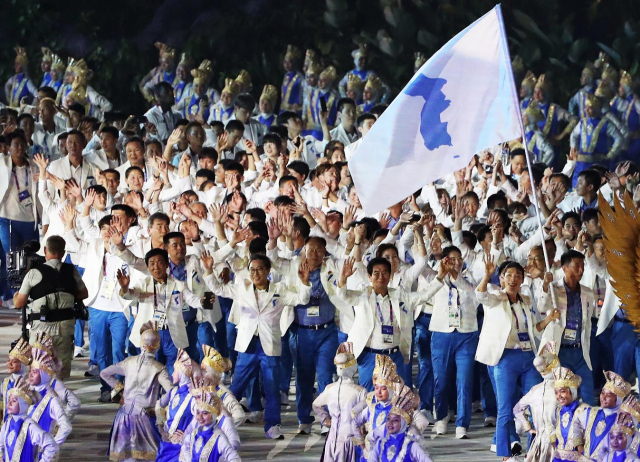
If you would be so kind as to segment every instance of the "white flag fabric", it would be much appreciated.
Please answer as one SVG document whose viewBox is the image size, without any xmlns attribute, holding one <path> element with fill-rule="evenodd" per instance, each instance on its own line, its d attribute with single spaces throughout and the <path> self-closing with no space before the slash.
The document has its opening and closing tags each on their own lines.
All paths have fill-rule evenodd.
<svg viewBox="0 0 640 462">
<path fill-rule="evenodd" d="M 429 59 L 394 100 L 363 139 L 349 162 L 349 168 L 365 213 L 370 215 L 399 202 L 429 183 L 467 165 L 474 154 L 494 145 L 522 136 L 519 106 L 515 88 L 500 5 L 496 7 L 462 31 Z"/>
</svg>

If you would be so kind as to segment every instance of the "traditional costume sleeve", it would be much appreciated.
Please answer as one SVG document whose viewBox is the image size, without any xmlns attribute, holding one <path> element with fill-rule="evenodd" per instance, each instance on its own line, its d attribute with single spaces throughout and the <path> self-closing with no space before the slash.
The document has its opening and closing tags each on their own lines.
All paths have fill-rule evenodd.
<svg viewBox="0 0 640 462">
<path fill-rule="evenodd" d="M 62 381 L 56 379 L 55 390 L 56 392 L 63 402 L 66 403 L 65 412 L 69 420 L 74 420 L 73 419 L 79 410 L 81 406 L 81 402 L 77 396 L 70 390 L 66 387 Z"/>
<path fill-rule="evenodd" d="M 227 438 L 232 447 L 236 450 L 239 448 L 241 442 L 236 428 L 234 422 L 232 418 L 225 417 L 222 423 L 219 427 L 223 433 Z"/>
<path fill-rule="evenodd" d="M 51 399 L 49 407 L 51 416 L 56 422 L 58 427 L 54 439 L 58 445 L 62 445 L 72 430 L 71 422 L 64 411 L 61 404 L 60 399 L 56 397 L 57 398 Z"/>
<path fill-rule="evenodd" d="M 409 451 L 410 455 L 410 460 L 413 462 L 433 462 L 426 450 L 418 444 L 414 442 L 410 447 Z"/>
<path fill-rule="evenodd" d="M 329 387 L 328 387 L 313 401 L 312 406 L 314 412 L 318 418 L 318 422 L 323 424 L 325 420 L 330 416 L 325 407 L 328 405 L 329 392 L 328 394 Z"/>
<path fill-rule="evenodd" d="M 533 395 L 533 389 L 521 398 L 516 404 L 513 409 L 514 416 L 521 424 L 521 426 L 524 431 L 528 431 L 532 429 L 531 425 L 529 421 L 524 414 L 527 408 L 532 404 L 530 400 Z"/>
<path fill-rule="evenodd" d="M 613 144 L 611 148 L 607 154 L 607 158 L 611 159 L 615 158 L 618 154 L 622 146 L 624 138 L 620 132 L 616 127 L 614 123 L 608 123 L 606 131 L 610 139 L 613 140 Z"/>
<path fill-rule="evenodd" d="M 221 431 L 219 437 L 217 444 L 217 450 L 221 456 L 221 460 L 228 462 L 242 462 L 240 457 L 227 438 Z"/>
<path fill-rule="evenodd" d="M 112 110 L 113 106 L 111 102 L 101 95 L 91 87 L 87 87 L 86 93 L 88 101 L 94 106 L 98 106 L 103 114 Z"/>
<path fill-rule="evenodd" d="M 540 161 L 547 165 L 552 165 L 555 155 L 553 148 L 546 138 L 539 132 L 537 137 L 536 135 L 536 146 L 540 153 Z"/>
<path fill-rule="evenodd" d="M 180 452 L 179 458 L 179 462 L 191 462 L 191 457 L 192 441 L 193 431 L 188 431 L 190 432 L 185 431 L 184 437 Z"/>
<path fill-rule="evenodd" d="M 232 418 L 234 422 L 235 427 L 237 428 L 243 424 L 246 418 L 245 412 L 234 395 L 228 390 L 227 390 L 223 400 L 223 404 L 226 410 L 230 413 Z"/>
<path fill-rule="evenodd" d="M 59 452 L 59 446 L 53 438 L 48 433 L 43 431 L 37 424 L 30 422 L 28 429 L 28 436 L 32 444 L 40 448 L 40 457 L 39 462 L 54 462 L 58 460 Z"/>
<path fill-rule="evenodd" d="M 100 371 L 100 376 L 111 388 L 115 388 L 116 384 L 118 383 L 118 379 L 115 377 L 118 375 L 126 376 L 124 365 L 124 361 L 112 365 Z"/>
<path fill-rule="evenodd" d="M 579 122 L 573 129 L 570 136 L 570 147 L 573 148 L 578 148 L 579 144 L 580 144 L 581 126 L 582 122 Z"/>
</svg>

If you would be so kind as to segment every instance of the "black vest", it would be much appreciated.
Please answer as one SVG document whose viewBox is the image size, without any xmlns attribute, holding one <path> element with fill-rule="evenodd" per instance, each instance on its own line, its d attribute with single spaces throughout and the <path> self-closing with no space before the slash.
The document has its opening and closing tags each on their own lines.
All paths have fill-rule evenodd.
<svg viewBox="0 0 640 462">
<path fill-rule="evenodd" d="M 29 295 L 34 301 L 52 293 L 61 292 L 68 293 L 75 297 L 77 293 L 77 284 L 74 277 L 74 268 L 73 264 L 63 263 L 59 271 L 52 267 L 46 264 L 34 269 L 40 272 L 42 276 L 42 280 L 30 289 Z"/>
</svg>

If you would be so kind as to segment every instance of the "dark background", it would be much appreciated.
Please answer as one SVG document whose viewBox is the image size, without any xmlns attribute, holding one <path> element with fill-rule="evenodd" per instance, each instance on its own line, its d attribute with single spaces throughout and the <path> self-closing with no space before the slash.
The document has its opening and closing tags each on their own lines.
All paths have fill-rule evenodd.
<svg viewBox="0 0 640 462">
<path fill-rule="evenodd" d="M 113 102 L 115 108 L 129 113 L 142 112 L 147 106 L 137 88 L 138 81 L 157 63 L 158 53 L 152 44 L 162 41 L 192 56 L 197 64 L 205 58 L 213 61 L 214 86 L 221 88 L 224 77 L 234 77 L 245 67 L 252 75 L 255 96 L 259 96 L 263 84 L 270 83 L 280 87 L 283 72 L 281 63 L 287 44 L 292 43 L 303 49 L 314 48 L 320 52 L 326 65 L 335 64 L 340 76 L 353 67 L 350 53 L 358 43 L 369 43 L 372 66 L 393 89 L 399 90 L 413 74 L 413 52 L 420 51 L 429 56 L 456 34 L 495 5 L 494 0 L 290 0 L 110 0 L 105 2 L 57 0 L 2 0 L 0 20 L 0 78 L 3 83 L 13 74 L 14 46 L 19 45 L 27 49 L 30 73 L 35 83 L 40 84 L 40 47 L 47 46 L 63 57 L 84 58 L 94 72 L 91 85 Z M 640 1 L 634 0 L 511 0 L 502 5 L 512 56 L 518 53 L 535 73 L 548 72 L 555 82 L 556 100 L 563 104 L 578 87 L 580 73 L 586 60 L 593 61 L 601 50 L 608 51 L 615 67 L 639 74 L 640 46 Z"/>
</svg>

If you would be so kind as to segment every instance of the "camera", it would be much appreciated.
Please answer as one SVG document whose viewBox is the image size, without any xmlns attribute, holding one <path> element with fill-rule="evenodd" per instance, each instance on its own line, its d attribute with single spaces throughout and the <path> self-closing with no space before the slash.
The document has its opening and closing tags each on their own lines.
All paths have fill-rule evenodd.
<svg viewBox="0 0 640 462">
<path fill-rule="evenodd" d="M 20 289 L 25 275 L 32 269 L 44 264 L 45 258 L 37 254 L 40 248 L 39 241 L 28 241 L 19 246 L 17 250 L 11 251 L 7 253 L 7 278 L 10 288 L 14 290 Z"/>
</svg>

